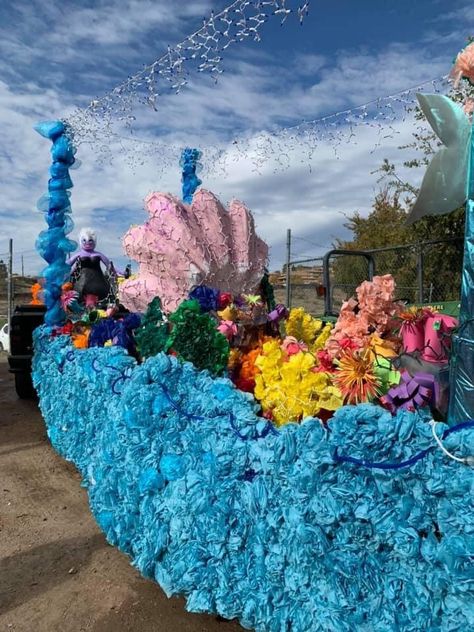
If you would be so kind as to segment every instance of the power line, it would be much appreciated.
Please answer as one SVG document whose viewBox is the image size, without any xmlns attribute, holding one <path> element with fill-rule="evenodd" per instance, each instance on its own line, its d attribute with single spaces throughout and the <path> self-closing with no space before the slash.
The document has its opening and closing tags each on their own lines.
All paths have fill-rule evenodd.
<svg viewBox="0 0 474 632">
<path fill-rule="evenodd" d="M 292 234 L 292 239 L 295 239 L 303 241 L 313 246 L 320 248 L 327 248 L 330 247 L 326 244 L 322 244 L 314 242 L 306 238 L 302 237 L 296 236 Z"/>
</svg>

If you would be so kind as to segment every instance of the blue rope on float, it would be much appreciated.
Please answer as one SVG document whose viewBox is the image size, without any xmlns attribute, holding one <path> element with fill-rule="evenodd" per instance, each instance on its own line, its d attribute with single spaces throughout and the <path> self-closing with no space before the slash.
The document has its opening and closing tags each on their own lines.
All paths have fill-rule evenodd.
<svg viewBox="0 0 474 632">
<path fill-rule="evenodd" d="M 398 463 L 373 462 L 355 458 L 348 455 L 339 455 L 337 446 L 334 450 L 333 455 L 334 462 L 339 463 L 348 463 L 369 469 L 392 470 L 396 470 L 412 466 L 425 457 L 425 456 L 437 446 L 431 446 L 405 461 Z M 442 439 L 446 438 L 451 434 L 466 429 L 474 428 L 474 420 L 469 420 L 449 428 L 442 434 Z"/>
</svg>

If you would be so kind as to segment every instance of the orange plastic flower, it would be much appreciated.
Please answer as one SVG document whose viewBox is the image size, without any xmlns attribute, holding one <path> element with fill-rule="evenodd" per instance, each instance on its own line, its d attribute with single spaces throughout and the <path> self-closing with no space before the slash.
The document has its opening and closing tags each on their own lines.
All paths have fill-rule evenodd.
<svg viewBox="0 0 474 632">
<path fill-rule="evenodd" d="M 85 330 L 84 332 L 78 333 L 73 333 L 72 336 L 72 342 L 75 348 L 80 349 L 84 349 L 88 348 L 89 330 Z"/>
<path fill-rule="evenodd" d="M 351 404 L 355 404 L 372 400 L 379 394 L 379 383 L 374 371 L 372 355 L 368 349 L 362 352 L 357 352 L 345 353 L 337 362 L 338 368 L 333 377 L 334 384 L 338 387 L 347 403 Z"/>
<path fill-rule="evenodd" d="M 43 289 L 42 285 L 40 283 L 36 283 L 31 286 L 31 289 L 32 299 L 30 303 L 32 305 L 42 305 L 43 303 L 41 296 Z"/>
<path fill-rule="evenodd" d="M 242 363 L 240 373 L 240 377 L 246 380 L 254 380 L 256 374 L 260 372 L 260 370 L 255 364 L 255 359 L 259 356 L 262 348 L 258 347 L 242 355 Z"/>
</svg>

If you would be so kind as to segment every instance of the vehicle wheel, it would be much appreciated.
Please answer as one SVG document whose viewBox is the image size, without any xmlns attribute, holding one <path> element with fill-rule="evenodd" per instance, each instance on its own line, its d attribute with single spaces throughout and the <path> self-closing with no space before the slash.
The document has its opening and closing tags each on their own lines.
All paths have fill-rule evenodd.
<svg viewBox="0 0 474 632">
<path fill-rule="evenodd" d="M 33 386 L 31 378 L 31 374 L 29 373 L 15 373 L 15 388 L 17 395 L 20 399 L 32 399 L 36 397 L 36 392 Z"/>
</svg>

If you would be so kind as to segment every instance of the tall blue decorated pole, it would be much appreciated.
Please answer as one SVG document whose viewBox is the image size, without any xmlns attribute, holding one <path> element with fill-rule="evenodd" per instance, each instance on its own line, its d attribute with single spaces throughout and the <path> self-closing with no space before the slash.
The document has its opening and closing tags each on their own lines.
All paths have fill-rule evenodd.
<svg viewBox="0 0 474 632">
<path fill-rule="evenodd" d="M 460 311 L 460 318 L 461 332 L 472 340 L 474 337 L 474 132 L 474 126 L 471 126 L 471 131 L 468 144 L 469 148 L 469 157 L 467 169 L 467 193 L 464 248 Z"/>
<path fill-rule="evenodd" d="M 409 216 L 409 222 L 415 221 L 426 215 L 436 215 L 448 213 L 466 204 L 466 215 L 459 327 L 457 334 L 453 336 L 453 345 L 450 369 L 450 395 L 448 421 L 452 423 L 474 418 L 474 141 L 473 126 L 468 115 L 461 105 L 442 95 L 417 95 L 420 107 L 443 146 L 431 161 L 424 176 L 418 197 Z M 474 44 L 470 44 L 458 57 L 454 69 L 461 67 L 457 81 L 462 77 L 469 79 L 474 78 Z M 466 56 L 473 64 L 466 64 Z"/>
<path fill-rule="evenodd" d="M 467 170 L 467 194 L 463 267 L 462 276 L 460 315 L 460 324 L 458 332 L 453 339 L 453 350 L 451 363 L 450 386 L 450 398 L 448 420 L 452 423 L 474 418 L 474 129 L 472 126 L 468 144 L 469 150 L 469 158 Z"/>
<path fill-rule="evenodd" d="M 62 324 L 65 319 L 65 313 L 61 306 L 60 300 L 63 284 L 70 272 L 70 268 L 66 261 L 67 254 L 76 248 L 76 243 L 66 237 L 71 232 L 73 225 L 71 217 L 70 194 L 69 190 L 73 185 L 68 171 L 75 161 L 75 150 L 62 121 L 47 121 L 36 124 L 33 128 L 44 137 L 52 141 L 51 153 L 52 157 L 52 163 L 49 170 L 48 193 L 41 197 L 38 203 L 38 208 L 45 212 L 48 228 L 40 233 L 36 242 L 37 251 L 45 259 L 48 264 L 42 273 L 45 280 L 44 299 L 46 307 L 45 322 L 49 327 Z"/>
</svg>

